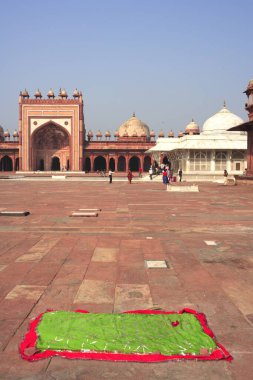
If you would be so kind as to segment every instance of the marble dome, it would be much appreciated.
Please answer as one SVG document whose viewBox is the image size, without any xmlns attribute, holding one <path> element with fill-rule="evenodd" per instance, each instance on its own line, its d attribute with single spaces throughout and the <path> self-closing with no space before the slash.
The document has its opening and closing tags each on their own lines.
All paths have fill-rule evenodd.
<svg viewBox="0 0 253 380">
<path fill-rule="evenodd" d="M 187 125 L 185 129 L 185 133 L 190 134 L 190 133 L 197 134 L 199 133 L 199 127 L 196 122 L 192 119 L 192 121 Z"/>
<path fill-rule="evenodd" d="M 229 132 L 228 129 L 229 129 L 243 123 L 244 121 L 238 116 L 230 112 L 227 108 L 225 102 L 224 105 L 222 109 L 214 115 L 205 121 L 204 125 L 203 126 L 203 132 L 201 133 L 208 134 L 216 134 Z"/>
<path fill-rule="evenodd" d="M 135 116 L 135 113 L 133 113 L 133 116 L 126 121 L 118 128 L 118 132 L 120 137 L 128 135 L 130 137 L 134 137 L 138 136 L 139 137 L 143 136 L 150 137 L 150 131 L 148 126 Z"/>
</svg>

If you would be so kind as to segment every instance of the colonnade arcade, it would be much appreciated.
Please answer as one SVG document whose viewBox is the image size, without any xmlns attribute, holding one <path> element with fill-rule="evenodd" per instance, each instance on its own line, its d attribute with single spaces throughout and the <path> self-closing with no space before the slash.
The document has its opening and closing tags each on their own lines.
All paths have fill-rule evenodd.
<svg viewBox="0 0 253 380">
<path fill-rule="evenodd" d="M 18 152 L 15 156 L 15 154 L 0 154 L 0 171 L 15 171 L 19 170 L 19 163 Z"/>
<path fill-rule="evenodd" d="M 129 170 L 136 172 L 138 172 L 140 167 L 142 168 L 144 172 L 148 171 L 152 163 L 151 157 L 147 155 L 121 154 L 117 155 L 113 154 L 91 154 L 88 156 L 84 157 L 83 170 L 87 172 L 106 171 L 111 170 L 115 172 L 126 172 Z"/>
</svg>

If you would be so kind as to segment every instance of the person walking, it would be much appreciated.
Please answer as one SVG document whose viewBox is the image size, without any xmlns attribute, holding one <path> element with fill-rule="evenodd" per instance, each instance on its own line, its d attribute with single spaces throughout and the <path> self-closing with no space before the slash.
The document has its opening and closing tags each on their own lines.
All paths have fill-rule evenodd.
<svg viewBox="0 0 253 380">
<path fill-rule="evenodd" d="M 180 181 L 181 183 L 182 179 L 182 177 L 183 173 L 181 168 L 178 173 Z"/>
<path fill-rule="evenodd" d="M 228 183 L 228 179 L 227 176 L 228 178 L 228 173 L 226 169 L 224 171 L 224 185 L 227 185 Z"/>
<path fill-rule="evenodd" d="M 169 182 L 168 174 L 165 168 L 164 169 L 162 173 L 162 177 L 163 183 L 167 186 Z"/>
<path fill-rule="evenodd" d="M 109 182 L 111 185 L 112 181 L 112 175 L 113 173 L 110 169 L 108 175 L 109 173 Z"/>
<path fill-rule="evenodd" d="M 127 177 L 129 182 L 130 185 L 133 177 L 131 170 L 129 170 L 128 173 Z"/>
</svg>

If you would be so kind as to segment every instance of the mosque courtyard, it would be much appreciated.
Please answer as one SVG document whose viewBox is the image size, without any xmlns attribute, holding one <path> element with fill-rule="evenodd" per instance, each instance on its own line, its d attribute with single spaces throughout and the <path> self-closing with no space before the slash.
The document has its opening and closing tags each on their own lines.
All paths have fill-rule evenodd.
<svg viewBox="0 0 253 380">
<path fill-rule="evenodd" d="M 253 364 L 253 255 L 253 212 L 252 185 L 225 186 L 217 183 L 199 183 L 199 192 L 167 192 L 160 181 L 141 182 L 135 179 L 130 186 L 124 178 L 108 183 L 108 178 L 87 181 L 76 179 L 62 181 L 49 179 L 4 179 L 0 180 L 1 210 L 28 210 L 31 214 L 25 217 L 0 216 L 0 379 L 8 380 L 25 379 L 79 380 L 102 379 L 169 379 L 242 380 L 252 378 Z M 199 361 L 171 361 L 159 363 L 139 363 L 80 360 L 72 360 L 56 357 L 31 363 L 21 359 L 18 348 L 31 320 L 48 309 L 61 310 L 72 310 L 81 309 L 99 313 L 119 313 L 129 310 L 153 308 L 178 311 L 184 308 L 194 309 L 205 313 L 209 326 L 214 332 L 218 341 L 230 352 L 234 359 L 231 363 L 224 361 L 205 362 Z M 82 208 L 101 208 L 98 218 L 70 217 L 70 213 Z M 151 261 L 164 261 L 164 268 L 149 268 Z"/>
</svg>

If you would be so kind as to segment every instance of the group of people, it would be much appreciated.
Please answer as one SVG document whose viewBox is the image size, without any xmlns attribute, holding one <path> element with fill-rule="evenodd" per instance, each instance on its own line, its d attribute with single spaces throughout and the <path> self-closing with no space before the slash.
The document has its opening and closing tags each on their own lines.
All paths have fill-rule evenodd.
<svg viewBox="0 0 253 380">
<path fill-rule="evenodd" d="M 167 166 L 164 166 L 162 170 L 162 175 L 163 183 L 167 185 L 168 184 L 173 181 L 173 170 Z M 129 169 L 127 176 L 129 184 L 131 184 L 133 176 L 132 171 Z M 110 169 L 108 174 L 109 178 L 109 182 L 110 184 L 112 183 L 112 179 L 113 171 L 111 170 Z M 151 181 L 154 173 L 152 166 L 151 166 L 149 170 L 149 175 Z M 181 168 L 178 173 L 179 179 L 181 183 L 182 179 L 183 173 Z M 142 177 L 142 168 L 140 168 L 139 171 L 139 177 Z"/>
<path fill-rule="evenodd" d="M 173 170 L 168 167 L 169 166 L 164 166 L 163 170 L 162 171 L 162 179 L 164 184 L 166 185 L 170 184 L 173 180 Z M 180 182 L 182 181 L 182 177 L 183 173 L 181 168 L 178 173 Z"/>
<path fill-rule="evenodd" d="M 133 176 L 132 172 L 130 171 L 132 170 L 129 170 L 127 176 L 129 184 L 131 184 Z M 109 184 L 113 183 L 112 182 L 112 179 L 113 171 L 111 170 L 110 169 L 108 174 L 109 178 Z"/>
</svg>

